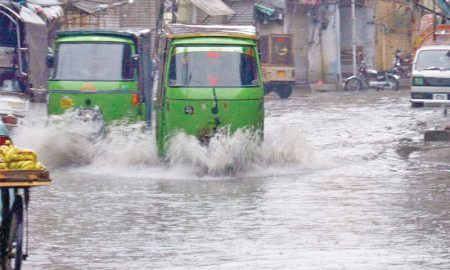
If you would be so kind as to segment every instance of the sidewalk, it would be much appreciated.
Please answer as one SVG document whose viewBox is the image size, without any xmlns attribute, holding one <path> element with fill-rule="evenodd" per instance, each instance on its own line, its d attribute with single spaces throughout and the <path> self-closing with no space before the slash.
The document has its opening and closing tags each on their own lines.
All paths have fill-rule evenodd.
<svg viewBox="0 0 450 270">
<path fill-rule="evenodd" d="M 330 91 L 344 91 L 342 86 L 339 85 L 339 83 L 313 83 L 315 84 L 297 85 L 295 86 L 295 90 L 298 91 L 306 92 L 319 91 L 325 91 L 323 92 Z M 406 89 L 410 88 L 411 84 L 410 85 L 411 81 L 411 78 L 401 79 L 399 81 L 399 88 L 402 89 Z"/>
</svg>

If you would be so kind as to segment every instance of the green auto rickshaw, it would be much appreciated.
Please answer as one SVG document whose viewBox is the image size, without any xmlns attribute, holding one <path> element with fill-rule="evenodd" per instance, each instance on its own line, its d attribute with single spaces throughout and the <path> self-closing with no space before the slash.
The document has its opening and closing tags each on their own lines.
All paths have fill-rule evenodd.
<svg viewBox="0 0 450 270">
<path fill-rule="evenodd" d="M 151 54 L 151 35 L 148 29 L 105 30 L 101 29 L 84 29 L 58 32 L 56 37 L 54 49 L 54 57 L 50 56 L 48 61 L 53 70 L 49 80 L 48 91 L 48 115 L 62 114 L 69 109 L 79 110 L 81 114 L 89 118 L 100 116 L 105 123 L 110 124 L 113 120 L 146 121 L 149 126 L 151 122 L 152 88 L 153 83 Z"/>
<path fill-rule="evenodd" d="M 171 24 L 165 26 L 163 31 L 161 61 L 162 65 L 155 105 L 156 117 L 156 137 L 159 155 L 166 155 L 169 140 L 175 133 L 180 132 L 195 136 L 202 141 L 206 141 L 217 132 L 223 129 L 233 132 L 242 127 L 260 133 L 262 139 L 264 124 L 264 92 L 262 80 L 258 45 L 254 26 L 185 25 L 181 24 Z"/>
</svg>

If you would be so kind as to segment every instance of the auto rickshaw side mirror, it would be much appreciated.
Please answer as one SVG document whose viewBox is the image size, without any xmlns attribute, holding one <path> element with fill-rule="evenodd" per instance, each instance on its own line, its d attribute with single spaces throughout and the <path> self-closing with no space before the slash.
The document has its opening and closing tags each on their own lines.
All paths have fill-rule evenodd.
<svg viewBox="0 0 450 270">
<path fill-rule="evenodd" d="M 134 69 L 135 68 L 137 69 L 139 66 L 139 55 L 137 54 L 133 54 L 131 58 L 131 62 Z"/>
<path fill-rule="evenodd" d="M 49 68 L 53 68 L 54 66 L 54 55 L 52 54 L 48 54 L 46 60 L 48 69 Z"/>
</svg>

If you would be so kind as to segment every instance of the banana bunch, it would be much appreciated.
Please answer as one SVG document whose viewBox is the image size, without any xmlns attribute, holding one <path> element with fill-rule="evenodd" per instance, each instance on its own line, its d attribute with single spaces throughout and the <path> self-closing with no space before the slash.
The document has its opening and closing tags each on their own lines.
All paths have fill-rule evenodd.
<svg viewBox="0 0 450 270">
<path fill-rule="evenodd" d="M 11 170 L 43 170 L 46 168 L 39 162 L 37 162 L 37 156 L 35 152 L 31 150 L 18 148 L 12 145 L 12 143 L 8 140 L 4 145 L 0 146 L 0 169 L 6 170 L 10 169 Z"/>
</svg>

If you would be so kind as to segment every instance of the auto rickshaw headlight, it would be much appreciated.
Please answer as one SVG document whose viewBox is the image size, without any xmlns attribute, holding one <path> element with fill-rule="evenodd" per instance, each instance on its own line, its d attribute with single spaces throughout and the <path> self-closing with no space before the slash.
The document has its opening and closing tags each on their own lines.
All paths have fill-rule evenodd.
<svg viewBox="0 0 450 270">
<path fill-rule="evenodd" d="M 132 104 L 134 105 L 138 105 L 140 102 L 140 96 L 137 94 L 133 94 L 132 97 Z"/>
</svg>

